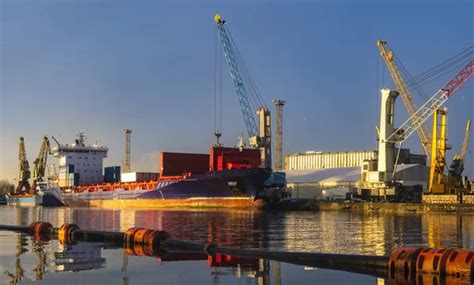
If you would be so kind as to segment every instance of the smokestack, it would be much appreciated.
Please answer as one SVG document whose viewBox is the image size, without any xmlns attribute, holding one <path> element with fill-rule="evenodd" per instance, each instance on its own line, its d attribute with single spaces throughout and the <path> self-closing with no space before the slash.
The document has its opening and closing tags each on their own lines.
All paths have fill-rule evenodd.
<svg viewBox="0 0 474 285">
<path fill-rule="evenodd" d="M 285 104 L 287 102 L 279 99 L 274 99 L 272 102 L 274 103 L 276 110 L 276 116 L 275 139 L 275 171 L 279 171 L 283 170 L 282 155 L 282 134 L 283 112 L 283 107 Z"/>
<path fill-rule="evenodd" d="M 130 153 L 131 140 L 131 136 L 132 130 L 130 129 L 126 129 L 124 130 L 125 134 L 125 150 L 122 169 L 122 172 L 125 173 L 131 172 Z"/>
</svg>

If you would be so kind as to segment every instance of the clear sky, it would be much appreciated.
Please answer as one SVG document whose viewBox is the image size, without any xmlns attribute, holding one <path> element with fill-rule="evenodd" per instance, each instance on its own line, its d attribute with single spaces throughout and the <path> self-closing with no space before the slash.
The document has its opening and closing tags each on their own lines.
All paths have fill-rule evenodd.
<svg viewBox="0 0 474 285">
<path fill-rule="evenodd" d="M 144 171 L 158 170 L 158 155 L 160 151 L 205 152 L 214 141 L 214 111 L 213 102 L 215 35 L 214 13 L 219 12 L 227 20 L 240 51 L 268 106 L 272 109 L 271 99 L 280 98 L 288 101 L 284 113 L 284 154 L 311 150 L 330 151 L 375 149 L 379 104 L 378 88 L 393 84 L 378 53 L 377 39 L 386 40 L 412 74 L 419 74 L 474 44 L 473 1 L 280 1 L 276 2 L 196 1 L 74 1 L 0 0 L 0 40 L 1 44 L 0 81 L 0 178 L 14 178 L 17 172 L 18 137 L 25 136 L 28 157 L 31 165 L 38 152 L 43 135 L 54 136 L 62 143 L 71 143 L 76 133 L 83 130 L 93 144 L 96 140 L 110 149 L 105 165 L 120 165 L 124 143 L 123 128 L 132 128 L 132 169 Z M 453 148 L 449 156 L 459 151 L 466 120 L 474 118 L 474 82 L 470 82 L 447 103 L 449 114 L 448 136 Z M 235 92 L 225 66 L 223 89 L 223 140 L 226 145 L 235 145 L 238 136 L 245 128 Z M 444 77 L 423 89 L 430 96 L 450 78 Z M 402 103 L 398 99 L 396 117 L 397 125 L 408 118 Z M 466 158 L 469 177 L 474 177 L 474 150 Z M 422 152 L 415 134 L 407 144 L 416 152 Z M 418 106 L 426 99 L 416 96 Z"/>
</svg>

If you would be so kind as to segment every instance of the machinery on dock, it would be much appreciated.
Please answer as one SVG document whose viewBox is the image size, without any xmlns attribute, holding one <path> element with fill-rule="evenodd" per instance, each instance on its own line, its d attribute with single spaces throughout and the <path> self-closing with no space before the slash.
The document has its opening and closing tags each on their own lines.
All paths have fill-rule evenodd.
<svg viewBox="0 0 474 285">
<path fill-rule="evenodd" d="M 471 120 L 467 120 L 466 126 L 465 133 L 461 150 L 459 154 L 454 156 L 451 164 L 449 168 L 449 173 L 451 176 L 456 178 L 458 182 L 463 182 L 463 176 L 465 155 L 466 155 L 468 148 L 470 134 L 471 126 Z"/>
<path fill-rule="evenodd" d="M 471 60 L 458 74 L 440 89 L 416 111 L 411 114 L 408 120 L 396 129 L 393 127 L 394 121 L 394 104 L 395 98 L 401 93 L 388 90 L 382 90 L 381 115 L 379 128 L 378 132 L 379 136 L 379 146 L 378 161 L 374 163 L 367 162 L 363 165 L 361 189 L 369 192 L 368 197 L 372 196 L 386 198 L 389 196 L 395 197 L 396 193 L 396 189 L 400 189 L 400 184 L 396 182 L 395 174 L 402 143 L 410 137 L 415 132 L 419 131 L 431 115 L 441 108 L 442 105 L 460 88 L 469 80 L 472 75 L 474 66 L 474 60 Z M 433 152 L 438 152 L 438 149 L 431 145 L 435 140 L 428 144 L 421 139 L 424 147 L 431 146 L 431 162 L 436 161 L 437 157 Z M 398 146 L 396 157 L 394 158 L 394 151 L 397 144 Z"/>
<path fill-rule="evenodd" d="M 438 109 L 433 113 L 432 154 L 430 165 L 430 171 L 428 193 L 433 194 L 445 194 L 456 195 L 462 193 L 468 193 L 470 190 L 470 186 L 467 177 L 463 177 L 462 174 L 464 167 L 464 159 L 467 148 L 470 129 L 470 120 L 467 121 L 466 131 L 460 155 L 455 155 L 450 167 L 447 172 L 445 171 L 447 167 L 446 158 L 446 151 L 451 149 L 447 142 L 447 109 Z"/>
</svg>

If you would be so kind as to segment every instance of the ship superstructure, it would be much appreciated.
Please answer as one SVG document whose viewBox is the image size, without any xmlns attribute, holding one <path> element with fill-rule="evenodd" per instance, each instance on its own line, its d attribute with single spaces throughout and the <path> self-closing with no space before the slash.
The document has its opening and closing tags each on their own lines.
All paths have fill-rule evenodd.
<svg viewBox="0 0 474 285">
<path fill-rule="evenodd" d="M 58 182 L 60 187 L 67 187 L 99 183 L 103 183 L 103 159 L 107 156 L 108 148 L 104 146 L 101 146 L 96 143 L 92 145 L 86 145 L 86 137 L 84 133 L 79 133 L 74 143 L 70 144 L 61 144 L 57 141 L 57 146 L 52 148 L 52 154 L 59 159 L 58 166 L 59 173 L 58 174 L 59 181 Z"/>
</svg>

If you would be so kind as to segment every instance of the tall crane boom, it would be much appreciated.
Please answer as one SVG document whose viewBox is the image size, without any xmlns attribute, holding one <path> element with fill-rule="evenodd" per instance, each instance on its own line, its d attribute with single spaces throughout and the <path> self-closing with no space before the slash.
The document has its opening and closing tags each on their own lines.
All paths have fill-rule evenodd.
<svg viewBox="0 0 474 285">
<path fill-rule="evenodd" d="M 34 185 L 36 181 L 43 181 L 43 180 L 45 176 L 47 165 L 47 157 L 50 152 L 50 145 L 48 137 L 44 136 L 43 139 L 42 143 L 38 156 L 34 161 L 33 178 Z"/>
<path fill-rule="evenodd" d="M 472 121 L 468 120 L 466 126 L 465 134 L 464 138 L 463 143 L 459 157 L 463 160 L 465 159 L 465 157 L 467 150 L 469 141 L 471 126 L 471 122 Z"/>
<path fill-rule="evenodd" d="M 398 67 L 394 61 L 394 53 L 388 47 L 386 42 L 378 40 L 377 45 L 380 50 L 380 54 L 384 60 L 388 69 L 401 97 L 405 107 L 410 117 L 415 121 L 419 120 L 418 116 L 416 112 L 418 108 L 417 108 L 414 100 L 404 80 Z M 429 130 L 426 125 L 422 122 L 416 130 L 420 138 L 423 147 L 426 153 L 429 155 L 431 151 L 431 138 Z"/>
<path fill-rule="evenodd" d="M 247 87 L 245 85 L 240 71 L 238 65 L 238 60 L 236 51 L 229 37 L 226 27 L 226 21 L 221 19 L 220 14 L 215 14 L 215 20 L 219 34 L 223 47 L 225 57 L 228 64 L 230 74 L 235 87 L 247 130 L 249 137 L 253 137 L 257 136 L 258 132 L 257 124 L 249 100 Z"/>
<path fill-rule="evenodd" d="M 24 138 L 20 136 L 19 145 L 19 167 L 18 184 L 15 190 L 16 193 L 20 193 L 23 189 L 30 190 L 30 185 L 28 180 L 29 180 L 31 174 L 30 171 L 29 167 L 29 163 L 27 159 L 26 154 Z"/>
<path fill-rule="evenodd" d="M 469 141 L 471 126 L 471 122 L 472 121 L 468 120 L 466 126 L 466 128 L 462 146 L 461 150 L 459 154 L 454 156 L 451 164 L 449 168 L 449 172 L 452 177 L 457 177 L 458 181 L 462 180 L 462 174 L 464 170 L 464 163 L 465 157 L 467 150 Z"/>
<path fill-rule="evenodd" d="M 439 90 L 405 122 L 386 140 L 389 142 L 398 143 L 402 143 L 409 137 L 432 115 L 434 111 L 440 108 L 447 100 L 453 96 L 455 92 L 465 84 L 469 80 L 473 73 L 474 65 L 474 60 L 471 60 L 458 74 Z"/>
</svg>

